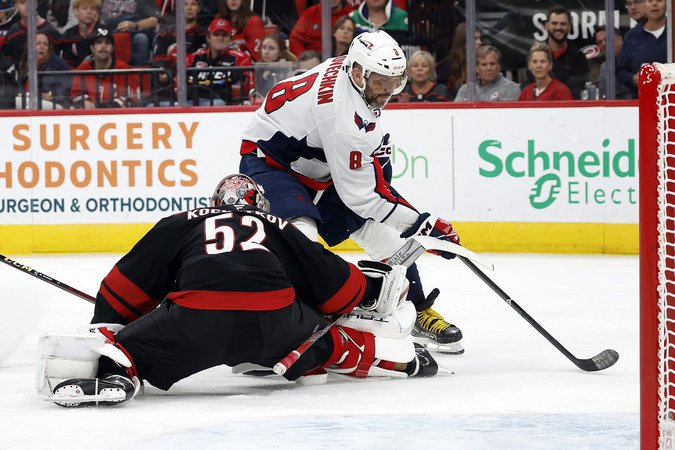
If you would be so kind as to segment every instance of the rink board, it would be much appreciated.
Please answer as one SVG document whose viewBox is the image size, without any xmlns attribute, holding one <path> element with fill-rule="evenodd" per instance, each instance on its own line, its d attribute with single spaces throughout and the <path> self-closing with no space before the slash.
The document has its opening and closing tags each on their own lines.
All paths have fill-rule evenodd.
<svg viewBox="0 0 675 450">
<path fill-rule="evenodd" d="M 540 253 L 580 253 L 636 254 L 638 249 L 638 225 L 630 224 L 538 223 L 470 223 L 456 222 L 455 227 L 459 230 L 463 245 L 477 252 Z M 39 225 L 35 226 L 11 225 L 0 226 L 0 249 L 2 253 L 9 254 L 90 252 L 127 252 L 140 237 L 151 228 L 153 224 L 99 224 L 95 225 Z M 359 251 L 360 247 L 350 239 L 332 249 L 336 251 Z"/>
<path fill-rule="evenodd" d="M 638 138 L 635 102 L 565 102 L 527 109 L 515 104 L 486 105 L 428 104 L 405 108 L 398 105 L 386 110 L 378 126 L 391 134 L 390 147 L 395 188 L 420 211 L 429 211 L 455 223 L 464 244 L 477 251 L 581 253 L 637 253 Z M 253 108 L 161 109 L 143 115 L 136 109 L 115 111 L 114 118 L 101 110 L 88 115 L 75 110 L 58 116 L 50 113 L 0 115 L 0 127 L 7 132 L 0 142 L 0 251 L 7 253 L 78 252 L 125 252 L 156 220 L 176 212 L 206 205 L 215 184 L 226 174 L 238 171 L 240 138 L 253 113 Z M 356 250 L 355 243 L 345 242 L 338 250 Z"/>
</svg>

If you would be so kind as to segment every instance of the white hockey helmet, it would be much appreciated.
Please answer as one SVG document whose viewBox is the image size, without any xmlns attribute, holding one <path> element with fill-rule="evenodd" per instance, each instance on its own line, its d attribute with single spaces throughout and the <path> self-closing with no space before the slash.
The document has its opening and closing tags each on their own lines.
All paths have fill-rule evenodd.
<svg viewBox="0 0 675 450">
<path fill-rule="evenodd" d="M 400 78 L 400 82 L 394 90 L 392 96 L 401 92 L 405 86 L 407 81 L 407 74 L 406 69 L 407 63 L 405 55 L 394 38 L 384 31 L 379 30 L 375 32 L 365 32 L 355 37 L 350 46 L 347 57 L 351 65 L 349 69 L 349 75 L 354 85 L 360 90 L 362 94 L 365 89 L 365 85 L 359 86 L 352 77 L 353 64 L 357 63 L 361 66 L 363 76 L 366 81 L 372 72 L 391 77 L 396 77 Z"/>
<path fill-rule="evenodd" d="M 227 176 L 220 181 L 215 190 L 208 204 L 212 207 L 227 205 L 231 205 L 238 209 L 246 207 L 253 207 L 267 212 L 271 211 L 269 202 L 264 196 L 264 189 L 250 177 L 240 173 Z"/>
</svg>

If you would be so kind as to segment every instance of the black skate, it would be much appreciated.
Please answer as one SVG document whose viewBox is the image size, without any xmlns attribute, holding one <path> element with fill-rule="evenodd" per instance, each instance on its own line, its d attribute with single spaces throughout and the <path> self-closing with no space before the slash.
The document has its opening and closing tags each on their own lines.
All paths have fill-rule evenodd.
<svg viewBox="0 0 675 450">
<path fill-rule="evenodd" d="M 101 378 L 76 378 L 63 381 L 56 386 L 53 391 L 53 395 L 50 399 L 60 406 L 67 407 L 75 407 L 119 404 L 129 400 L 135 396 L 135 386 L 131 379 L 125 376 L 114 374 L 112 375 L 107 375 Z"/>
<path fill-rule="evenodd" d="M 417 319 L 411 334 L 414 338 L 415 342 L 419 343 L 431 349 L 437 350 L 441 352 L 455 354 L 462 354 L 464 350 L 460 342 L 463 336 L 461 330 L 456 326 L 444 320 L 440 314 L 431 308 L 428 308 L 417 313 Z"/>
<path fill-rule="evenodd" d="M 438 365 L 431 355 L 421 344 L 414 343 L 416 358 L 408 364 L 405 371 L 408 377 L 431 377 L 437 374 L 438 370 Z"/>
</svg>

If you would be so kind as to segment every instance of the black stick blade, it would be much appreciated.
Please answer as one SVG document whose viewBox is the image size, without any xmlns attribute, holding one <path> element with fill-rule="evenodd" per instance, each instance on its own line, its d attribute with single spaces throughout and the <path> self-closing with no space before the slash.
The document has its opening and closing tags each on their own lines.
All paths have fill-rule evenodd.
<svg viewBox="0 0 675 450">
<path fill-rule="evenodd" d="M 602 370 L 608 368 L 612 366 L 617 362 L 619 358 L 619 354 L 615 350 L 607 349 L 592 358 L 583 360 L 579 360 L 575 361 L 576 365 L 581 369 L 585 371 L 597 371 Z"/>
</svg>

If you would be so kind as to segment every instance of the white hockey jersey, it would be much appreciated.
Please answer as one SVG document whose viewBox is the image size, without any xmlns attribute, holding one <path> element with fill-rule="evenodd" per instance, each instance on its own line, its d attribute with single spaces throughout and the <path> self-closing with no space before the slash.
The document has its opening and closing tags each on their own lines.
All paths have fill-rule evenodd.
<svg viewBox="0 0 675 450">
<path fill-rule="evenodd" d="M 376 119 L 380 111 L 372 112 L 348 77 L 346 56 L 329 59 L 312 70 L 277 83 L 269 92 L 243 135 L 242 154 L 258 151 L 258 156 L 264 156 L 270 165 L 290 172 L 311 189 L 322 190 L 333 184 L 343 202 L 359 216 L 376 220 L 403 231 L 420 216 L 413 206 L 391 189 L 385 178 L 376 154 L 383 145 L 383 132 Z"/>
</svg>

